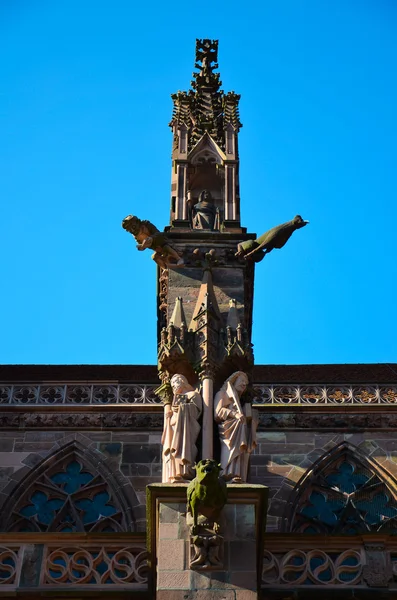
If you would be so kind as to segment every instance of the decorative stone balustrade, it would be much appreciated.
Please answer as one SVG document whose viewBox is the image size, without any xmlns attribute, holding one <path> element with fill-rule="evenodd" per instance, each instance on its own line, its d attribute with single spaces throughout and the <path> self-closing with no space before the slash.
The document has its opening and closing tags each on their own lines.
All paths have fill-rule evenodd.
<svg viewBox="0 0 397 600">
<path fill-rule="evenodd" d="M 365 405 L 365 406 L 378 404 L 387 405 L 393 405 L 397 404 L 397 386 L 392 384 L 379 386 L 375 385 L 368 386 L 364 384 L 355 386 L 349 385 L 326 385 L 322 384 L 314 385 L 273 385 L 255 384 L 254 388 L 255 394 L 253 403 L 259 405 L 355 405 Z"/>
<path fill-rule="evenodd" d="M 92 535 L 70 534 L 12 534 L 0 534 L 0 595 L 37 591 L 44 593 L 78 589 L 79 593 L 97 591 L 105 589 L 110 592 L 125 591 L 140 593 L 148 588 L 148 572 L 145 534 Z"/>
<path fill-rule="evenodd" d="M 305 592 L 317 586 L 323 588 L 327 585 L 327 591 L 331 587 L 352 590 L 368 590 L 368 588 L 384 588 L 397 591 L 397 543 L 392 536 L 373 535 L 329 537 L 317 536 L 284 536 L 267 534 L 265 545 L 262 578 L 262 589 L 266 591 L 266 599 L 279 598 L 280 590 L 293 586 L 296 593 L 294 597 L 305 598 Z"/>
<path fill-rule="evenodd" d="M 0 405 L 18 405 L 22 406 L 33 405 L 72 405 L 76 406 L 125 404 L 132 405 L 155 405 L 161 404 L 161 399 L 154 394 L 157 385 L 144 384 L 105 384 L 75 383 L 73 384 L 26 384 L 22 385 L 0 384 Z M 325 384 L 295 385 L 272 385 L 260 384 L 254 384 L 254 396 L 253 403 L 258 406 L 275 405 L 365 405 L 397 405 L 397 385 L 393 384 L 387 385 L 329 385 Z"/>
<path fill-rule="evenodd" d="M 80 534 L 76 533 L 40 534 L 8 533 L 0 535 L 0 594 L 62 593 L 78 589 L 79 597 L 106 589 L 114 597 L 127 592 L 138 597 L 148 589 L 149 570 L 147 561 L 146 540 L 144 534 Z M 379 534 L 356 536 L 305 536 L 290 534 L 270 534 L 266 534 L 262 576 L 262 589 L 268 599 L 279 598 L 279 593 L 293 585 L 297 598 L 304 598 L 307 591 L 314 588 L 332 587 L 348 590 L 368 590 L 372 588 L 382 588 L 397 592 L 397 541 L 394 536 Z"/>
<path fill-rule="evenodd" d="M 134 404 L 160 404 L 161 400 L 154 393 L 157 385 L 135 384 L 123 385 L 105 384 L 101 385 L 83 383 L 79 384 L 48 384 L 38 385 L 34 384 L 16 385 L 0 384 L 0 404 L 5 405 L 73 405 L 77 406 L 84 405 Z"/>
</svg>

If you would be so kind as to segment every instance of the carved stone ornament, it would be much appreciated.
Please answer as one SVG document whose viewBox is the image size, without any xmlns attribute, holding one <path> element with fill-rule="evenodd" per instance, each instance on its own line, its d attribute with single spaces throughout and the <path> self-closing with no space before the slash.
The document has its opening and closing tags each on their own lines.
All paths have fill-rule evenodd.
<svg viewBox="0 0 397 600">
<path fill-rule="evenodd" d="M 164 404 L 171 404 L 173 396 L 171 384 L 167 381 L 166 381 L 160 385 L 155 391 L 156 395 L 160 397 L 162 400 Z"/>
<path fill-rule="evenodd" d="M 20 416 L 6 415 L 0 415 L 0 426 L 13 429 L 17 427 L 49 429 L 56 428 L 64 429 L 68 428 L 77 429 L 107 428 L 150 429 L 157 430 L 162 428 L 163 422 L 163 415 L 151 412 L 138 412 L 134 414 L 116 412 L 103 414 L 97 413 L 39 413 L 36 412 L 32 413 L 26 413 Z"/>
<path fill-rule="evenodd" d="M 162 440 L 162 481 L 170 483 L 181 482 L 192 479 L 193 475 L 193 467 L 197 454 L 196 442 L 200 429 L 198 419 L 202 410 L 202 399 L 200 394 L 191 386 L 182 374 L 174 374 L 170 382 L 173 394 L 172 402 L 166 402 L 164 406 L 164 426 Z"/>
<path fill-rule="evenodd" d="M 170 246 L 168 239 L 165 234 L 160 232 L 149 220 L 142 220 L 137 217 L 129 214 L 122 222 L 122 227 L 132 234 L 137 242 L 137 250 L 142 251 L 149 248 L 155 251 L 151 258 L 162 268 L 166 269 L 170 266 L 182 266 L 184 262 L 175 249 Z"/>
<path fill-rule="evenodd" d="M 190 569 L 218 569 L 222 567 L 223 549 L 223 538 L 219 534 L 220 530 L 219 517 L 227 499 L 227 489 L 225 481 L 218 476 L 222 467 L 213 459 L 203 459 L 195 466 L 196 476 L 189 485 L 187 492 L 187 523 L 191 529 L 191 552 Z"/>
<path fill-rule="evenodd" d="M 223 537 L 210 531 L 190 537 L 191 539 L 191 544 L 190 569 L 198 570 L 221 569 L 223 568 Z"/>
<path fill-rule="evenodd" d="M 374 413 L 360 414 L 334 414 L 336 413 L 318 414 L 282 413 L 283 414 L 270 413 L 259 411 L 259 429 L 263 430 L 279 428 L 314 430 L 329 429 L 333 430 L 344 429 L 353 429 L 357 430 L 370 429 L 380 429 L 386 427 L 397 427 L 397 417 L 392 415 L 383 415 Z"/>
<path fill-rule="evenodd" d="M 363 577 L 369 587 L 388 587 L 390 581 L 393 575 L 392 567 L 390 563 L 390 556 L 386 551 L 384 544 L 377 543 L 379 544 L 365 544 L 366 564 L 363 568 Z"/>
<path fill-rule="evenodd" d="M 279 249 L 283 247 L 292 235 L 294 231 L 307 225 L 309 222 L 302 219 L 301 215 L 297 215 L 292 220 L 275 227 L 271 229 L 255 240 L 249 240 L 238 244 L 236 256 L 251 260 L 255 262 L 259 262 L 269 253 L 275 248 Z"/>
</svg>

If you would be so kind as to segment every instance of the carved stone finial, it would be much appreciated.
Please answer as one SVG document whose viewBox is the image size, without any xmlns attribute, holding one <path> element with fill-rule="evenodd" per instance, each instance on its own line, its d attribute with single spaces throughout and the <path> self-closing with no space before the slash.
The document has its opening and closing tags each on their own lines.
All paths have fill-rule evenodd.
<svg viewBox="0 0 397 600">
<path fill-rule="evenodd" d="M 200 74 L 192 74 L 196 79 L 197 83 L 196 85 L 200 86 L 204 83 L 220 86 L 219 75 L 214 75 L 213 70 L 218 68 L 217 59 L 218 61 L 218 40 L 202 39 L 196 39 L 196 61 L 195 68 L 200 70 Z"/>
<path fill-rule="evenodd" d="M 219 322 L 221 322 L 221 316 L 214 290 L 211 272 L 209 268 L 205 269 L 196 304 L 189 327 L 189 329 L 194 331 L 198 329 L 200 325 L 197 321 L 198 316 L 203 312 L 203 306 L 205 310 L 211 309 L 211 311 Z"/>
<path fill-rule="evenodd" d="M 186 319 L 183 307 L 183 299 L 179 295 L 176 299 L 175 305 L 172 314 L 170 321 L 174 326 L 174 327 L 179 328 L 186 327 Z"/>
</svg>

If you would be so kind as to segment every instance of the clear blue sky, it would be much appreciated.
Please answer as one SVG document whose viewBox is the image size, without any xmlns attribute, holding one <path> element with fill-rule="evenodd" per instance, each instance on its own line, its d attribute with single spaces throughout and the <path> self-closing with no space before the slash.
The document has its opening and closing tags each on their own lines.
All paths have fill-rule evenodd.
<svg viewBox="0 0 397 600">
<path fill-rule="evenodd" d="M 397 136 L 397 3 L 393 0 L 265 0 L 253 2 L 201 3 L 135 2 L 128 0 L 1 0 L 0 5 L 0 53 L 3 59 L 0 79 L 1 315 L 0 363 L 156 363 L 156 275 L 149 251 L 137 253 L 132 237 L 121 228 L 121 219 L 130 212 L 151 220 L 161 229 L 169 222 L 171 132 L 168 127 L 172 108 L 170 93 L 190 87 L 196 37 L 218 38 L 220 71 L 224 89 L 242 93 L 240 146 L 242 215 L 243 225 L 258 234 L 300 213 L 311 225 L 295 233 L 283 251 L 275 251 L 256 268 L 254 339 L 256 363 L 397 362 L 397 262 L 396 258 L 397 196 L 396 142 Z"/>
</svg>

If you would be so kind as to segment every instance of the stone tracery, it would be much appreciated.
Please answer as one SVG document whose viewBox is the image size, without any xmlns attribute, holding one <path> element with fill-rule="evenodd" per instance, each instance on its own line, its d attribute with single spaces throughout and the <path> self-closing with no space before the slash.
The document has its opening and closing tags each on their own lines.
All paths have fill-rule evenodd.
<svg viewBox="0 0 397 600">
<path fill-rule="evenodd" d="M 97 469 L 93 460 L 89 460 L 90 451 L 85 448 L 83 453 L 76 443 L 64 448 L 33 470 L 28 479 L 17 487 L 3 511 L 1 530 L 20 532 L 120 532 L 130 530 L 132 524 L 128 515 L 128 501 L 124 498 L 112 473 L 103 467 Z"/>
<path fill-rule="evenodd" d="M 293 510 L 290 514 L 287 529 L 294 532 L 310 534 L 320 533 L 325 534 L 341 533 L 346 534 L 354 534 L 377 531 L 397 532 L 397 490 L 377 466 L 375 462 L 365 457 L 358 449 L 343 443 L 318 462 L 316 467 L 306 474 L 297 485 Z"/>
</svg>

